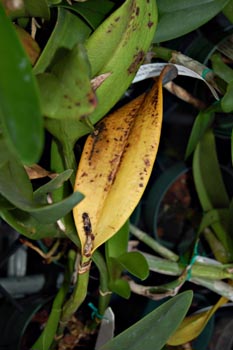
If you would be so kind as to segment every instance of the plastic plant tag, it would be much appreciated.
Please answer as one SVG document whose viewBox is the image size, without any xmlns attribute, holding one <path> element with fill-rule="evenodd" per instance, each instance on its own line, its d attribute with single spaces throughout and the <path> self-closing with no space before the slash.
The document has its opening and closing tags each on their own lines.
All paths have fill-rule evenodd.
<svg viewBox="0 0 233 350">
<path fill-rule="evenodd" d="M 167 64 L 168 63 L 153 63 L 149 64 L 141 65 L 132 83 L 135 83 L 141 81 L 145 79 L 154 77 L 159 76 L 162 70 Z M 179 75 L 191 77 L 199 79 L 204 81 L 211 91 L 216 100 L 219 100 L 218 94 L 215 90 L 201 75 L 190 69 L 181 65 L 175 64 L 170 64 L 173 65 L 177 68 L 178 74 Z"/>
<path fill-rule="evenodd" d="M 97 350 L 101 348 L 105 343 L 112 339 L 114 335 L 115 323 L 115 316 L 111 308 L 109 307 L 108 307 L 105 312 L 103 318 L 101 322 L 100 328 L 98 334 L 98 335 L 95 346 L 95 350 Z"/>
</svg>

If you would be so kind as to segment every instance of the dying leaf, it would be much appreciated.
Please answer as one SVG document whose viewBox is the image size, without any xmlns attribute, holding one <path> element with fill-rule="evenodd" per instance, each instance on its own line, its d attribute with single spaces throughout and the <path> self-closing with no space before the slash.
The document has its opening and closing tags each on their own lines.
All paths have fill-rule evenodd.
<svg viewBox="0 0 233 350">
<path fill-rule="evenodd" d="M 98 124 L 95 131 L 87 138 L 78 169 L 74 189 L 84 193 L 85 199 L 75 207 L 73 212 L 76 226 L 84 253 L 88 231 L 92 235 L 88 253 L 92 253 L 95 249 L 110 238 L 122 227 L 137 205 L 144 191 L 150 176 L 157 152 L 159 143 L 162 119 L 162 86 L 163 72 L 160 77 L 156 79 L 154 85 L 146 95 L 142 95 L 106 117 Z M 89 217 L 89 227 L 85 227 L 85 221 Z"/>
<path fill-rule="evenodd" d="M 210 309 L 206 311 L 186 317 L 183 321 L 180 326 L 174 334 L 169 338 L 168 343 L 170 345 L 175 346 L 183 344 L 191 341 L 200 335 L 200 333 L 201 333 L 212 316 L 217 310 L 220 307 L 225 304 L 228 300 L 227 298 L 223 297 L 221 297 L 217 303 Z"/>
</svg>

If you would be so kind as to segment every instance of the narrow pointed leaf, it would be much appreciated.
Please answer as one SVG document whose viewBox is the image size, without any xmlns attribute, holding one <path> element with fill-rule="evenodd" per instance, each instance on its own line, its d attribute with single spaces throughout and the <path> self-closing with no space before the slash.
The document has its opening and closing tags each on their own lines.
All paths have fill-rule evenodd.
<svg viewBox="0 0 233 350">
<path fill-rule="evenodd" d="M 201 138 L 209 127 L 210 127 L 214 120 L 215 115 L 214 113 L 214 109 L 212 106 L 206 110 L 200 111 L 197 116 L 195 120 L 194 124 L 192 128 L 191 134 L 189 138 L 185 156 L 186 158 L 189 157 L 196 147 Z"/>
<path fill-rule="evenodd" d="M 192 291 L 187 291 L 174 297 L 163 304 L 142 319 L 100 348 L 100 350 L 140 350 L 146 347 L 146 350 L 161 350 L 169 338 L 176 330 L 187 312 L 192 300 Z"/>
<path fill-rule="evenodd" d="M 219 300 L 210 310 L 192 315 L 185 318 L 175 333 L 169 338 L 167 343 L 172 346 L 176 346 L 187 343 L 198 337 L 200 334 L 204 329 L 210 319 L 213 315 L 218 309 L 218 308 L 227 303 L 228 299 L 224 298 L 226 297 L 221 297 Z"/>
<path fill-rule="evenodd" d="M 216 208 L 225 208 L 229 206 L 229 200 L 227 192 L 223 181 L 219 164 L 217 157 L 215 142 L 214 136 L 212 131 L 208 130 L 202 138 L 197 147 L 194 154 L 193 164 L 193 168 L 194 178 L 195 184 L 202 207 L 206 211 Z M 212 173 L 215 176 L 211 176 Z"/>
</svg>

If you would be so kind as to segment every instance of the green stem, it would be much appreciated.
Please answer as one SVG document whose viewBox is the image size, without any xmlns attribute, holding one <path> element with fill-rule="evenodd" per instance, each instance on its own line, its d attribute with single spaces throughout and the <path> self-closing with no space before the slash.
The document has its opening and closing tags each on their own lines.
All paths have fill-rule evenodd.
<svg viewBox="0 0 233 350">
<path fill-rule="evenodd" d="M 73 169 L 73 172 L 70 178 L 70 181 L 72 185 L 72 187 L 74 187 L 75 179 L 76 175 L 77 165 L 73 149 L 73 145 L 71 143 L 67 142 L 64 142 L 62 146 L 63 158 L 64 156 L 65 169 Z"/>
<path fill-rule="evenodd" d="M 100 277 L 100 284 L 99 289 L 100 293 L 99 296 L 98 311 L 100 315 L 104 315 L 104 313 L 109 304 L 112 292 L 108 289 L 109 277 L 106 264 L 104 259 L 100 252 L 96 250 L 93 256 L 93 260 L 97 267 L 99 271 Z"/>
<path fill-rule="evenodd" d="M 191 270 L 191 274 L 192 278 L 199 278 L 216 280 L 227 279 L 233 279 L 233 265 L 231 264 L 210 263 L 206 262 L 196 261 L 192 266 Z M 151 255 L 146 253 L 142 253 L 145 257 L 148 263 L 150 270 L 156 272 L 167 275 L 177 276 L 181 275 L 185 268 L 183 264 L 181 263 L 174 262 Z"/>
<path fill-rule="evenodd" d="M 192 282 L 196 284 L 200 285 L 218 294 L 227 298 L 232 301 L 233 301 L 233 287 L 228 284 L 225 282 L 217 280 L 212 280 L 200 278 L 192 278 L 191 281 Z"/>
<path fill-rule="evenodd" d="M 177 261 L 179 260 L 179 256 L 163 246 L 163 245 L 160 244 L 152 238 L 146 233 L 139 229 L 135 226 L 131 224 L 130 225 L 130 232 L 141 241 L 151 248 L 152 249 L 157 253 L 163 257 L 172 261 Z"/>
<path fill-rule="evenodd" d="M 89 273 L 91 262 L 90 258 L 88 258 L 88 259 L 84 257 L 81 262 L 80 268 L 79 266 L 78 272 L 77 281 L 75 286 L 73 292 L 68 300 L 63 307 L 60 323 L 58 331 L 58 337 L 62 335 L 66 326 L 68 322 L 86 298 L 89 279 Z"/>
<path fill-rule="evenodd" d="M 170 61 L 170 60 L 172 57 L 173 50 L 171 50 L 171 49 L 159 46 L 154 46 L 152 50 L 155 53 L 156 57 L 157 58 L 158 58 L 162 59 L 166 61 Z"/>
</svg>

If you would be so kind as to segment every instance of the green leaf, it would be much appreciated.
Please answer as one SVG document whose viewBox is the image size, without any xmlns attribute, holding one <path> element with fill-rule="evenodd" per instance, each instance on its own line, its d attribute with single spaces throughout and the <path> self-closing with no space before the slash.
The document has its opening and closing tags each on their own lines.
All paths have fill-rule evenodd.
<svg viewBox="0 0 233 350">
<path fill-rule="evenodd" d="M 24 0 L 24 1 L 9 3 L 3 1 L 3 6 L 5 6 L 7 14 L 11 19 L 24 19 L 30 17 L 40 17 L 46 20 L 50 20 L 50 12 L 48 4 L 46 0 Z"/>
<path fill-rule="evenodd" d="M 63 1 L 64 2 L 58 6 L 63 7 L 71 10 L 78 13 L 79 15 L 83 17 L 85 21 L 89 24 L 92 29 L 96 29 L 104 19 L 107 16 L 114 6 L 114 2 L 107 0 L 98 0 L 98 2 L 95 0 L 90 0 L 88 1 L 83 3 L 79 2 L 80 3 L 74 3 L 71 5 Z"/>
<path fill-rule="evenodd" d="M 154 42 L 157 43 L 170 40 L 179 37 L 188 33 L 196 29 L 207 22 L 221 11 L 227 4 L 230 0 L 178 0 L 174 1 L 166 0 L 157 0 L 157 4 L 159 13 L 159 18 L 158 27 L 155 35 Z"/>
<path fill-rule="evenodd" d="M 169 338 L 176 330 L 187 312 L 192 300 L 192 291 L 187 291 L 174 297 L 163 304 L 142 319 L 100 348 L 100 350 L 140 350 L 144 348 L 147 350 L 161 350 Z"/>
<path fill-rule="evenodd" d="M 84 197 L 81 193 L 77 192 L 74 192 L 69 196 L 61 201 L 51 204 L 37 207 L 37 206 L 32 207 L 32 206 L 29 207 L 25 209 L 32 214 L 32 216 L 42 223 L 47 223 L 45 224 L 53 223 L 72 211 L 73 207 L 79 203 Z"/>
<path fill-rule="evenodd" d="M 117 262 L 122 266 L 122 268 L 126 270 L 133 275 L 142 280 L 146 279 L 148 277 L 149 273 L 149 269 L 147 261 L 143 255 L 139 252 L 126 252 L 116 258 Z"/>
<path fill-rule="evenodd" d="M 14 151 L 19 156 L 23 163 L 29 164 L 37 162 L 42 152 L 44 138 L 42 114 L 40 106 L 38 90 L 29 60 L 21 45 L 17 35 L 13 26 L 9 19 L 6 15 L 0 2 L 0 35 L 1 39 L 0 54 L 1 59 L 0 90 L 0 118 L 3 129 L 3 132 L 6 137 L 9 144 Z"/>
<path fill-rule="evenodd" d="M 38 188 L 34 193 L 34 199 L 38 202 L 43 202 L 47 203 L 46 198 L 48 193 L 52 193 L 63 185 L 65 181 L 67 181 L 70 177 L 73 171 L 74 170 L 68 169 L 59 174 L 54 178 L 50 181 L 44 185 Z"/>
<path fill-rule="evenodd" d="M 90 27 L 85 23 L 77 16 L 66 10 L 62 8 L 58 8 L 58 13 L 56 23 L 53 29 L 53 31 L 48 40 L 45 47 L 42 52 L 33 69 L 35 74 L 43 73 L 51 64 L 54 59 L 60 56 L 59 51 L 60 48 L 67 49 L 71 49 L 78 43 L 84 42 L 91 32 Z"/>
<path fill-rule="evenodd" d="M 233 22 L 233 0 L 230 0 L 224 8 L 223 11 L 223 13 L 232 24 Z"/>
<path fill-rule="evenodd" d="M 201 203 L 202 207 L 204 211 L 208 211 L 215 208 L 215 209 L 226 208 L 229 206 L 229 200 L 227 192 L 223 181 L 219 164 L 217 156 L 214 135 L 212 130 L 208 130 L 204 135 L 200 141 L 194 153 L 193 164 L 193 168 L 194 180 L 199 199 Z"/>
<path fill-rule="evenodd" d="M 123 298 L 127 299 L 130 297 L 131 293 L 130 287 L 128 282 L 125 280 L 118 278 L 119 279 L 111 280 L 109 284 L 109 289 L 114 293 L 115 293 Z"/>
<path fill-rule="evenodd" d="M 0 192 L 9 202 L 13 204 L 17 207 L 27 212 L 31 213 L 31 215 L 42 223 L 53 223 L 71 211 L 75 205 L 79 203 L 83 199 L 83 195 L 78 192 L 74 192 L 68 197 L 57 203 L 44 205 L 44 203 L 39 203 L 34 200 L 33 195 L 31 183 L 28 177 L 26 172 L 21 164 L 15 159 L 12 159 L 0 165 Z"/>
<path fill-rule="evenodd" d="M 193 161 L 193 171 L 195 187 L 203 210 L 207 212 L 213 209 L 224 209 L 229 207 L 230 203 L 222 177 L 216 151 L 214 135 L 212 130 L 208 130 L 202 138 L 195 150 Z M 229 253 L 229 262 L 232 258 L 233 254 L 233 248 L 232 240 L 226 227 L 225 222 L 214 222 L 211 226 L 220 241 Z"/>
<path fill-rule="evenodd" d="M 45 19 L 45 20 L 49 20 L 50 18 L 50 11 L 48 5 L 47 0 L 24 0 L 25 10 L 26 12 L 25 17 L 41 17 Z"/>
<path fill-rule="evenodd" d="M 48 237 L 66 237 L 63 231 L 61 231 L 56 223 L 52 224 L 45 224 L 40 222 L 34 218 L 33 218 L 31 214 L 26 212 L 19 209 L 15 209 L 11 210 L 1 209 L 0 212 L 0 217 L 18 232 L 28 238 L 33 240 L 37 240 Z"/>
<path fill-rule="evenodd" d="M 96 105 L 96 99 L 90 83 L 90 67 L 84 47 L 80 44 L 77 44 L 71 51 L 65 50 L 63 53 L 63 57 L 59 59 L 57 63 L 51 68 L 51 73 L 44 73 L 37 76 L 38 82 L 40 89 L 42 107 L 43 113 L 46 117 L 58 119 L 67 119 L 71 118 L 78 120 L 82 117 L 84 117 L 92 112 Z"/>
<path fill-rule="evenodd" d="M 190 137 L 189 136 L 188 144 L 186 149 L 185 158 L 189 157 L 196 147 L 201 138 L 205 132 L 210 126 L 213 123 L 215 115 L 213 106 L 211 106 L 211 107 L 205 110 L 200 111 L 197 116 L 193 125 Z"/>
<path fill-rule="evenodd" d="M 233 80 L 228 84 L 226 92 L 221 101 L 221 105 L 223 110 L 225 113 L 229 113 L 233 111 L 233 103 L 232 99 L 233 89 Z"/>
</svg>

